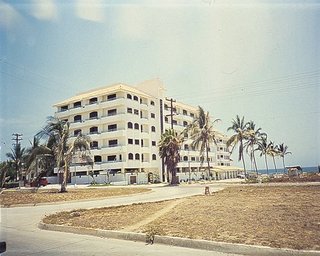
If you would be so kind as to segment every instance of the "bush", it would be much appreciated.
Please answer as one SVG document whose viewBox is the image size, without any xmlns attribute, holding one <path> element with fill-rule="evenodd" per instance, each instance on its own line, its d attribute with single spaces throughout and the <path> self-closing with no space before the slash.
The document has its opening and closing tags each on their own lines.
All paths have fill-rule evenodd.
<svg viewBox="0 0 320 256">
<path fill-rule="evenodd" d="M 6 189 L 19 187 L 19 182 L 7 182 L 9 183 L 5 183 L 3 187 L 6 188 Z"/>
</svg>

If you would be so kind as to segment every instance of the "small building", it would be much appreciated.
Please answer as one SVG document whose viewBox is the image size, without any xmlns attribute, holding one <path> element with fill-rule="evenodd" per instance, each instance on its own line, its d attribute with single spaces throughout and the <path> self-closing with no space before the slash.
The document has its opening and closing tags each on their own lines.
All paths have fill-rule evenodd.
<svg viewBox="0 0 320 256">
<path fill-rule="evenodd" d="M 286 167 L 288 175 L 290 176 L 288 177 L 294 177 L 299 176 L 300 173 L 302 173 L 302 169 L 301 166 L 288 166 L 290 167 Z"/>
</svg>

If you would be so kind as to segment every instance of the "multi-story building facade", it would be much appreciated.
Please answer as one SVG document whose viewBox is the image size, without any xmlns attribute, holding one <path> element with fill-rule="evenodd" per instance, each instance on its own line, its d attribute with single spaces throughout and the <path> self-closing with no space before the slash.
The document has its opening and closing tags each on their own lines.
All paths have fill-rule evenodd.
<svg viewBox="0 0 320 256">
<path fill-rule="evenodd" d="M 89 183 L 94 179 L 98 182 L 121 182 L 126 184 L 135 183 L 143 183 L 166 180 L 166 174 L 164 165 L 158 154 L 158 142 L 163 132 L 172 126 L 176 131 L 181 132 L 186 126 L 192 122 L 194 117 L 197 113 L 197 108 L 189 105 L 178 102 L 171 103 L 165 96 L 165 90 L 162 83 L 158 80 L 152 80 L 133 87 L 121 83 L 88 91 L 65 100 L 54 105 L 57 109 L 55 116 L 70 123 L 70 136 L 74 138 L 80 133 L 90 136 L 91 140 L 91 150 L 93 166 L 82 163 L 75 159 L 71 169 L 71 183 Z M 207 178 L 198 151 L 190 148 L 190 140 L 186 138 L 181 150 L 181 160 L 177 167 L 178 174 L 181 180 Z M 209 156 L 212 166 L 230 166 L 230 155 L 225 145 L 226 136 L 220 135 L 218 146 L 212 146 Z M 236 172 L 231 176 L 235 177 Z"/>
</svg>

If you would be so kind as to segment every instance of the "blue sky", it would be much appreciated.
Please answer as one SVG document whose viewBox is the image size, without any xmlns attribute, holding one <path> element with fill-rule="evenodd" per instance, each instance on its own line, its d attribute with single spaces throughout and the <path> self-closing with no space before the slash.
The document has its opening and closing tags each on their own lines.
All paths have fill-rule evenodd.
<svg viewBox="0 0 320 256">
<path fill-rule="evenodd" d="M 293 154 L 287 157 L 287 163 L 312 166 L 320 164 L 320 118 L 319 107 L 320 85 L 320 60 L 319 47 L 320 1 L 240 1 L 201 0 L 197 1 L 67 1 L 24 1 L 0 1 L 0 124 L 1 160 L 5 160 L 5 154 L 11 146 L 11 133 L 23 133 L 23 145 L 27 146 L 33 135 L 38 132 L 45 123 L 46 117 L 54 114 L 53 104 L 82 91 L 119 82 L 133 85 L 152 78 L 161 78 L 167 89 L 167 94 L 183 102 L 204 107 L 213 117 L 223 119 L 217 128 L 225 132 L 236 115 L 245 116 L 247 121 L 252 120 L 268 134 L 270 139 L 278 143 L 286 143 Z M 262 167 L 262 160 L 257 163 Z"/>
</svg>

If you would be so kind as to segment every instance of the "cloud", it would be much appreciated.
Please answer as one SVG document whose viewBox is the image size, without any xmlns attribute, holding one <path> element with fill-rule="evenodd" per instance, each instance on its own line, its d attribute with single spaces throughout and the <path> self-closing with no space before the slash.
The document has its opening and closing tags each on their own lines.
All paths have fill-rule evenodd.
<svg viewBox="0 0 320 256">
<path fill-rule="evenodd" d="M 103 10 L 103 1 L 101 0 L 90 0 L 92 1 L 84 0 L 78 0 L 76 4 L 76 13 L 79 18 L 95 22 L 104 22 L 105 18 L 105 16 Z"/>
<path fill-rule="evenodd" d="M 57 9 L 56 5 L 53 0 L 33 0 L 33 2 L 32 7 L 33 7 L 32 11 L 32 15 L 36 18 L 40 20 L 53 20 L 57 18 Z"/>
<path fill-rule="evenodd" d="M 21 20 L 21 16 L 12 6 L 8 4 L 3 2 L 0 0 L 0 27 L 5 27 L 3 28 L 9 29 L 19 22 Z"/>
</svg>

